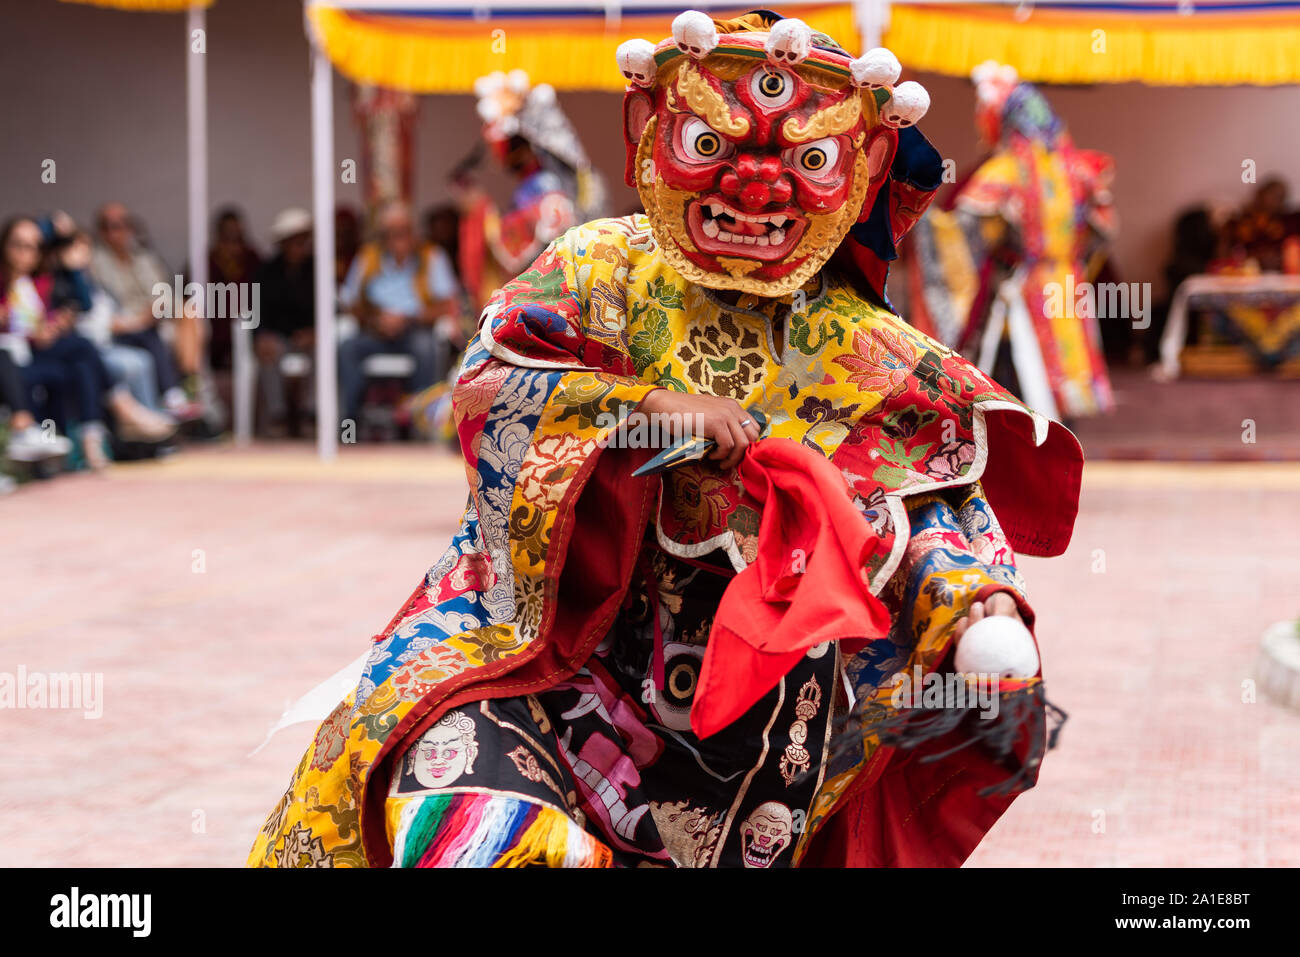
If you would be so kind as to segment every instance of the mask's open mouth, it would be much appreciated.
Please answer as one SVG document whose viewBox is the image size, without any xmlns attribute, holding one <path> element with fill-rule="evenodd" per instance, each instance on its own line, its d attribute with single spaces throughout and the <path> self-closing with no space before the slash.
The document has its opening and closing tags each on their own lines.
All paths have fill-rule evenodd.
<svg viewBox="0 0 1300 957">
<path fill-rule="evenodd" d="M 747 865 L 751 867 L 766 868 L 770 866 L 774 858 L 784 848 L 784 841 L 778 841 L 774 844 L 766 845 L 761 845 L 748 835 L 744 835 L 742 839 L 742 854 Z"/>
<path fill-rule="evenodd" d="M 798 243 L 807 225 L 807 220 L 791 206 L 758 213 L 742 212 L 715 195 L 700 197 L 690 203 L 686 215 L 688 231 L 697 248 L 708 254 L 747 258 L 776 263 L 788 256 Z"/>
</svg>

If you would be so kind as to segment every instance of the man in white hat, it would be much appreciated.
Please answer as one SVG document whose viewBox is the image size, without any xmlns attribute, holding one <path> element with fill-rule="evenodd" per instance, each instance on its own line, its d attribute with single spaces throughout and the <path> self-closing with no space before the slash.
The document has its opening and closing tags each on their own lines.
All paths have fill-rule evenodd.
<svg viewBox="0 0 1300 957">
<path fill-rule="evenodd" d="M 254 347 L 258 365 L 258 418 L 259 432 L 278 427 L 290 408 L 280 361 L 286 351 L 311 356 L 314 345 L 314 264 L 312 252 L 312 218 L 307 211 L 297 207 L 281 210 L 271 224 L 271 236 L 277 250 L 275 256 L 262 265 L 257 277 L 262 307 L 262 320 L 254 335 Z"/>
</svg>

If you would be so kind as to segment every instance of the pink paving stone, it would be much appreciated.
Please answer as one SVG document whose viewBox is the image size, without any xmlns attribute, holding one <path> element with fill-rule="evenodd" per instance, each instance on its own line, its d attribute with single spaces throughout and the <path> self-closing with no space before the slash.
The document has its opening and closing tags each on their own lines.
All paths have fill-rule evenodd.
<svg viewBox="0 0 1300 957">
<path fill-rule="evenodd" d="M 464 480 L 448 459 L 422 449 L 346 449 L 342 478 L 313 463 L 308 448 L 187 449 L 184 474 L 122 468 L 110 477 L 73 476 L 23 489 L 0 503 L 8 546 L 0 555 L 5 611 L 0 623 L 0 671 L 102 671 L 106 704 L 99 720 L 61 711 L 0 711 L 0 865 L 237 866 L 315 729 L 290 727 L 251 757 L 284 706 L 353 658 L 394 613 L 447 544 L 464 504 Z M 1252 677 L 1258 638 L 1268 624 L 1300 613 L 1300 552 L 1292 541 L 1300 520 L 1300 489 L 1242 491 L 1207 478 L 1203 487 L 1097 484 L 1089 471 L 1074 544 L 1061 559 L 1023 561 L 1039 623 L 1049 695 L 1071 714 L 1059 749 L 1047 757 L 1039 787 L 1020 798 L 975 852 L 971 866 L 1279 866 L 1300 864 L 1300 718 L 1266 701 L 1242 703 L 1242 682 Z M 193 549 L 205 552 L 206 572 L 192 571 Z M 1097 548 L 1105 551 L 1105 572 L 1092 571 Z M 287 473 L 273 478 L 256 471 L 269 463 Z"/>
<path fill-rule="evenodd" d="M 1079 422 L 1075 430 L 1091 459 L 1238 460 L 1295 460 L 1300 457 L 1300 403 L 1294 399 L 1300 383 L 1264 375 L 1243 379 L 1184 378 L 1165 384 L 1155 382 L 1146 369 L 1112 368 L 1111 375 L 1117 406 L 1116 413 Z"/>
</svg>

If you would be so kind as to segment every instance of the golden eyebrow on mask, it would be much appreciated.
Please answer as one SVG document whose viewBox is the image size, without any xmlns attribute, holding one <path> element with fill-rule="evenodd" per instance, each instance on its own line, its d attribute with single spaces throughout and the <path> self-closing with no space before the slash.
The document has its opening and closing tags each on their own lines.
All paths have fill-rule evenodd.
<svg viewBox="0 0 1300 957">
<path fill-rule="evenodd" d="M 684 63 L 679 71 L 675 83 L 667 87 L 667 101 L 670 109 L 679 110 L 674 87 L 681 94 L 690 110 L 705 120 L 713 129 L 734 136 L 748 135 L 750 128 L 749 118 L 735 116 L 727 102 L 692 63 Z"/>
<path fill-rule="evenodd" d="M 786 119 L 782 126 L 782 132 L 789 141 L 797 143 L 810 141 L 847 132 L 855 125 L 862 112 L 862 97 L 855 92 L 845 99 L 815 112 L 804 122 L 793 116 Z"/>
</svg>

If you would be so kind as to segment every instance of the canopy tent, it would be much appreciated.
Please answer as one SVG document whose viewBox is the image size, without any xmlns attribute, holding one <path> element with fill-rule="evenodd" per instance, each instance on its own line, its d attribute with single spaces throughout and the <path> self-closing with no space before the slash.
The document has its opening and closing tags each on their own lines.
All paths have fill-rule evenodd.
<svg viewBox="0 0 1300 957">
<path fill-rule="evenodd" d="M 62 0 L 62 2 L 80 3 L 87 5 L 126 10 L 157 12 L 172 12 L 209 7 L 215 0 Z"/>
<path fill-rule="evenodd" d="M 978 63 L 991 59 L 1010 64 L 1028 81 L 1052 83 L 1112 83 L 1136 81 L 1154 85 L 1274 85 L 1300 82 L 1300 2 L 1285 0 L 1041 0 L 1012 3 L 960 3 L 919 0 L 893 0 L 885 42 L 908 68 L 966 77 Z"/>
<path fill-rule="evenodd" d="M 859 35 L 869 47 L 884 41 L 908 68 L 962 76 L 988 58 L 1013 65 L 1026 80 L 1061 83 L 1143 82 L 1162 86 L 1300 83 L 1300 0 L 1002 0 L 998 2 L 956 2 L 940 0 L 856 0 L 831 4 L 822 0 L 774 0 L 768 4 L 844 41 Z M 321 47 L 341 73 L 356 81 L 422 93 L 465 93 L 475 78 L 493 70 L 522 68 L 535 80 L 563 90 L 623 90 L 622 78 L 610 66 L 618 43 L 637 36 L 656 39 L 668 35 L 671 18 L 689 6 L 731 15 L 766 4 L 725 2 L 542 2 L 527 0 L 474 5 L 426 0 L 311 0 L 308 17 Z"/>
<path fill-rule="evenodd" d="M 313 119 L 315 248 L 333 249 L 333 132 L 331 67 L 356 82 L 420 93 L 469 93 L 476 78 L 497 70 L 524 69 L 532 79 L 562 90 L 623 90 L 624 82 L 613 67 L 615 48 L 625 39 L 667 37 L 673 16 L 691 7 L 730 17 L 760 6 L 774 6 L 847 43 L 856 36 L 863 50 L 887 44 L 909 68 L 963 76 L 986 58 L 1010 63 L 1028 80 L 1060 83 L 1139 82 L 1168 85 L 1282 84 L 1300 81 L 1300 0 L 1002 0 L 998 2 L 943 2 L 939 0 L 776 0 L 770 3 L 709 0 L 560 0 L 524 0 L 471 4 L 449 0 L 303 0 L 313 53 Z M 317 256 L 318 415 L 329 422 L 336 409 L 332 276 L 328 280 Z M 334 456 L 337 434 L 318 428 L 320 456 Z"/>
<path fill-rule="evenodd" d="M 641 37 L 656 41 L 671 34 L 671 20 L 685 9 L 703 8 L 720 17 L 738 16 L 766 4 L 690 0 L 611 3 L 550 3 L 525 0 L 470 6 L 462 3 L 319 0 L 309 3 L 308 14 L 314 33 L 337 70 L 354 81 L 422 93 L 470 93 L 476 78 L 497 70 L 523 69 L 536 82 L 547 83 L 561 90 L 623 91 L 625 81 L 614 67 L 616 47 L 625 40 Z M 853 3 L 817 0 L 767 1 L 845 43 L 857 35 Z"/>
<path fill-rule="evenodd" d="M 857 35 L 862 49 L 886 43 L 909 68 L 961 76 L 987 58 L 1012 64 L 1027 80 L 1062 83 L 1139 82 L 1168 85 L 1282 84 L 1300 82 L 1300 0 L 1002 0 L 998 2 L 944 2 L 940 0 L 777 0 L 771 4 L 846 42 Z M 667 36 L 672 17 L 690 6 L 728 17 L 764 5 L 761 0 L 738 3 L 728 0 L 569 0 L 524 0 L 471 4 L 449 0 L 303 0 L 312 54 L 313 197 L 316 250 L 332 250 L 334 193 L 332 68 L 357 82 L 421 93 L 468 93 L 477 77 L 495 70 L 519 68 L 560 90 L 622 90 L 623 82 L 613 67 L 615 47 L 626 38 Z M 134 11 L 186 11 L 189 191 L 189 256 L 192 280 L 207 285 L 206 57 L 190 42 L 213 0 L 62 0 Z M 337 414 L 333 275 L 329 257 L 317 256 L 317 421 L 332 422 Z M 242 442 L 251 434 L 251 351 L 247 330 L 235 324 L 235 435 Z M 334 428 L 318 428 L 318 449 L 324 459 L 336 454 L 338 436 Z"/>
</svg>

